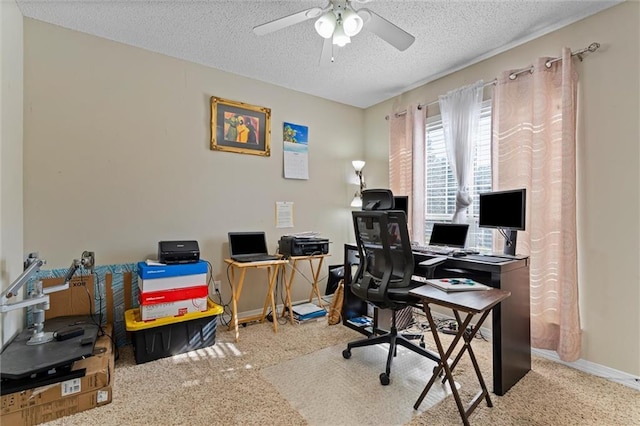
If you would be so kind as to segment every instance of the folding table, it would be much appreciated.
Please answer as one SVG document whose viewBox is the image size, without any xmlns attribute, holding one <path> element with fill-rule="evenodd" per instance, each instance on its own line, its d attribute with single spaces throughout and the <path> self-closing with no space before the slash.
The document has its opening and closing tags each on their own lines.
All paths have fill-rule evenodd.
<svg viewBox="0 0 640 426">
<path fill-rule="evenodd" d="M 489 408 L 493 406 L 471 345 L 473 338 L 492 309 L 499 303 L 511 295 L 508 291 L 497 289 L 448 292 L 427 285 L 410 290 L 410 294 L 421 299 L 424 311 L 427 317 L 440 358 L 440 362 L 434 370 L 433 375 L 414 405 L 414 409 L 418 409 L 429 390 L 444 370 L 445 377 L 442 382 L 448 381 L 458 409 L 465 426 L 469 425 L 469 417 L 484 397 Z M 474 368 L 481 390 L 473 399 L 466 409 L 463 405 L 455 384 L 452 372 L 465 352 L 468 353 Z M 431 312 L 431 305 L 436 305 L 452 309 L 458 325 L 458 330 L 449 347 L 445 350 L 439 336 L 437 328 Z M 465 342 L 450 366 L 448 361 L 453 354 L 460 340 Z M 472 319 L 477 315 L 481 315 L 476 323 L 472 325 Z M 465 315 L 463 320 L 461 313 Z"/>
</svg>

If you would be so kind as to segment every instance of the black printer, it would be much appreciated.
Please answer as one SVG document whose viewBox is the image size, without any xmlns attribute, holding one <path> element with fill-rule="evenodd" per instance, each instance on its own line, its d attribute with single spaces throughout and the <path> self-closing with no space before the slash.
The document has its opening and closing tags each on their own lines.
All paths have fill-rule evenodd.
<svg viewBox="0 0 640 426">
<path fill-rule="evenodd" d="M 199 261 L 200 257 L 199 245 L 197 241 L 160 241 L 158 244 L 158 262 L 166 264 L 172 264 L 195 263 Z"/>
<path fill-rule="evenodd" d="M 328 252 L 329 240 L 315 237 L 283 236 L 282 236 L 278 243 L 278 253 L 285 257 L 298 256 L 305 256 L 327 254 Z"/>
</svg>

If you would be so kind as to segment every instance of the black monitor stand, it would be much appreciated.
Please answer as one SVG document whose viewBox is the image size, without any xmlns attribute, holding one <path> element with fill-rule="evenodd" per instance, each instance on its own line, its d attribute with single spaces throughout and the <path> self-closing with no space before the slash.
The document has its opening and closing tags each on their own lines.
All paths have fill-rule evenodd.
<svg viewBox="0 0 640 426">
<path fill-rule="evenodd" d="M 503 253 L 507 255 L 515 256 L 516 252 L 517 234 L 517 230 L 510 230 L 506 229 L 502 231 L 505 238 Z"/>
<path fill-rule="evenodd" d="M 15 382 L 29 381 L 33 387 L 51 380 L 52 376 L 58 376 L 66 371 L 70 371 L 71 364 L 75 361 L 92 355 L 98 332 L 98 327 L 90 316 L 68 316 L 45 320 L 44 331 L 59 331 L 73 327 L 81 327 L 85 332 L 81 335 L 60 341 L 56 340 L 36 345 L 27 344 L 34 331 L 28 328 L 24 330 L 10 343 L 5 347 L 1 355 L 0 374 L 2 381 L 2 394 Z"/>
</svg>

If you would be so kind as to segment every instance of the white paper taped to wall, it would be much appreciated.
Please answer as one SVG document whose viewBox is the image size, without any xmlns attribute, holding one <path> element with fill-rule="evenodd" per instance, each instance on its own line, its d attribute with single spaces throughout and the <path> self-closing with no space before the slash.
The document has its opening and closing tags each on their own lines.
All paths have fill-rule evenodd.
<svg viewBox="0 0 640 426">
<path fill-rule="evenodd" d="M 285 201 L 276 202 L 276 228 L 291 228 L 294 226 L 293 221 L 293 202 Z"/>
</svg>

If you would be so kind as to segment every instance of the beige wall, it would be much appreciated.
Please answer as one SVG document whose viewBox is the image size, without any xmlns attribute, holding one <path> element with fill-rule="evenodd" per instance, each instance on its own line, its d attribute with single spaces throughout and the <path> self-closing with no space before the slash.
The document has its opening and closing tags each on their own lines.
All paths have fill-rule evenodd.
<svg viewBox="0 0 640 426">
<path fill-rule="evenodd" d="M 640 241 L 640 184 L 639 117 L 640 83 L 639 78 L 640 4 L 634 1 L 624 3 L 579 22 L 370 108 L 365 113 L 366 160 L 369 173 L 384 177 L 388 172 L 387 122 L 383 118 L 395 108 L 414 102 L 428 103 L 450 90 L 479 80 L 492 81 L 503 70 L 527 67 L 537 56 L 558 56 L 563 45 L 578 50 L 596 41 L 603 46 L 577 66 L 580 75 L 578 141 L 579 284 L 581 320 L 583 331 L 582 359 L 635 375 L 640 375 Z"/>
<path fill-rule="evenodd" d="M 0 284 L 1 291 L 5 289 L 22 273 L 23 246 L 22 149 L 23 127 L 23 19 L 15 1 L 0 1 Z M 0 345 L 5 345 L 22 326 L 24 315 L 23 308 L 1 315 L 2 323 L 0 330 Z"/>
<path fill-rule="evenodd" d="M 158 240 L 198 239 L 202 258 L 212 262 L 215 278 L 223 281 L 223 295 L 229 300 L 227 273 L 223 259 L 228 256 L 227 231 L 266 230 L 270 252 L 275 252 L 281 234 L 315 230 L 332 241 L 330 263 L 341 263 L 343 242 L 351 240 L 350 209 L 355 180 L 350 160 L 361 157 L 363 110 L 300 93 L 30 19 L 25 19 L 25 86 L 24 185 L 25 251 L 39 250 L 50 268 L 66 267 L 85 250 L 95 251 L 98 264 L 128 263 L 156 257 Z M 211 95 L 272 109 L 271 157 L 264 157 L 209 150 Z M 309 180 L 283 179 L 282 121 L 309 126 Z M 264 271 L 249 272 L 239 307 L 240 312 L 261 308 L 266 294 Z M 280 229 L 275 228 L 275 201 L 294 201 L 294 228 Z M 308 297 L 310 285 L 299 277 L 292 298 L 298 301 Z M 307 265 L 299 268 L 307 277 L 311 276 Z"/>
</svg>

